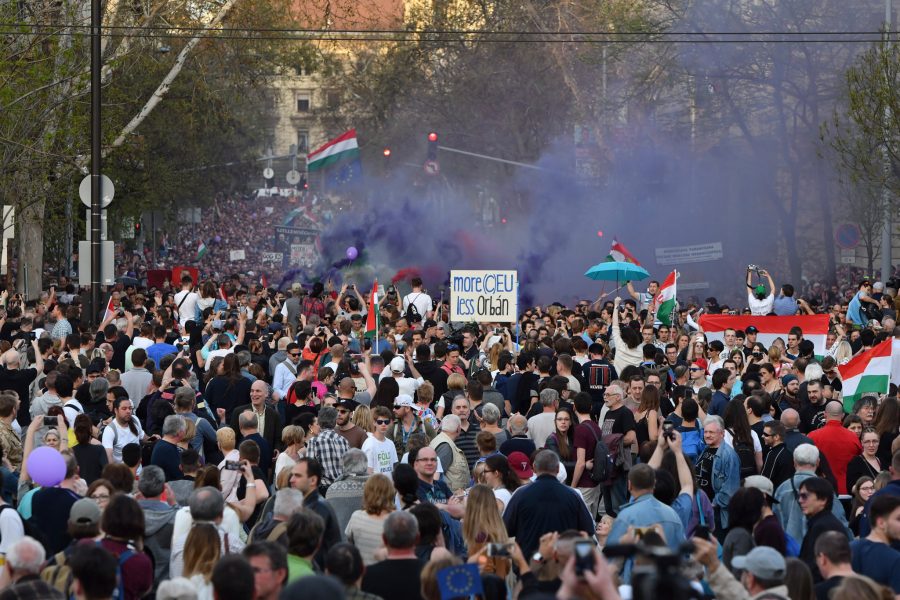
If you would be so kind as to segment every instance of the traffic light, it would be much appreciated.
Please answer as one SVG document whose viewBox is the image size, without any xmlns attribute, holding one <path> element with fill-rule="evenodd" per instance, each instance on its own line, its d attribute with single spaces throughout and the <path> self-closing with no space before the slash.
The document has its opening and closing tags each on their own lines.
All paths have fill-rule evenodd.
<svg viewBox="0 0 900 600">
<path fill-rule="evenodd" d="M 430 132 L 427 137 L 428 142 L 427 155 L 427 160 L 432 161 L 437 161 L 438 145 L 438 134 L 435 132 Z"/>
<path fill-rule="evenodd" d="M 306 176 L 304 175 L 305 176 L 301 176 L 301 178 L 298 184 L 298 188 L 304 190 L 308 190 L 309 188 L 308 182 Z"/>
<path fill-rule="evenodd" d="M 136 220 L 134 223 L 134 235 L 138 238 L 141 234 L 142 228 L 142 224 L 140 220 Z"/>
<path fill-rule="evenodd" d="M 388 146 L 383 149 L 383 155 L 385 159 L 389 159 L 391 156 L 391 150 Z"/>
</svg>

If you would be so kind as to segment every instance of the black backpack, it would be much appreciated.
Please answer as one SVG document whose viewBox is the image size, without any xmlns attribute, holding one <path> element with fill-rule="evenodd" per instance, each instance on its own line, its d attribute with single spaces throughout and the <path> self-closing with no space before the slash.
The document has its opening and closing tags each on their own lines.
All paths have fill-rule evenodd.
<svg viewBox="0 0 900 600">
<path fill-rule="evenodd" d="M 609 446 L 605 443 L 602 437 L 598 435 L 595 429 L 588 424 L 584 424 L 590 429 L 592 434 L 595 438 L 595 444 L 593 458 L 593 467 L 590 473 L 590 479 L 596 483 L 600 483 L 608 481 L 613 475 L 615 463 L 615 456 L 610 450 Z"/>
<path fill-rule="evenodd" d="M 415 304 L 411 301 L 406 309 L 404 317 L 410 327 L 412 327 L 413 323 L 422 321 L 422 317 L 419 312 Z"/>
<path fill-rule="evenodd" d="M 742 480 L 750 476 L 757 474 L 755 456 L 755 452 L 752 443 L 740 442 L 734 437 L 734 433 L 729 430 L 732 435 L 732 440 L 733 448 L 737 454 L 740 460 L 740 476 Z"/>
</svg>

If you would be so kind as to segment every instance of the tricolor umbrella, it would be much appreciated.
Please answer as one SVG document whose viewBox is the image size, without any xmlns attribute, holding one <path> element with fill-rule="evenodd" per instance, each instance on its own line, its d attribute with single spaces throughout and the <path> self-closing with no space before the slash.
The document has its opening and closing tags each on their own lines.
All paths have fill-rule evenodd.
<svg viewBox="0 0 900 600">
<path fill-rule="evenodd" d="M 585 272 L 585 276 L 591 279 L 601 281 L 616 281 L 618 283 L 622 281 L 641 280 L 649 277 L 649 273 L 643 268 L 630 262 L 608 261 L 593 266 Z"/>
</svg>

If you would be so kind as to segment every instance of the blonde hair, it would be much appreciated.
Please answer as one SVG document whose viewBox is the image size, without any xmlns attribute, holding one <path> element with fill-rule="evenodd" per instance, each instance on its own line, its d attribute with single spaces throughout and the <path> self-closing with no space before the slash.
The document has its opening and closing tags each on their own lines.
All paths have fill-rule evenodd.
<svg viewBox="0 0 900 600">
<path fill-rule="evenodd" d="M 182 420 L 186 423 L 185 433 L 182 439 L 182 443 L 189 445 L 194 438 L 196 433 L 196 423 L 192 420 L 186 418 Z"/>
<path fill-rule="evenodd" d="M 501 518 L 493 490 L 488 486 L 479 484 L 470 489 L 466 503 L 463 524 L 463 536 L 468 548 L 470 556 L 476 553 L 487 543 L 505 543 L 508 539 L 507 530 Z"/>
<path fill-rule="evenodd" d="M 458 373 L 451 373 L 448 377 L 447 381 L 447 385 L 448 389 L 452 390 L 457 389 L 461 390 L 465 389 L 466 383 L 466 378 L 462 375 Z"/>
<path fill-rule="evenodd" d="M 426 380 L 416 391 L 417 404 L 430 405 L 434 398 L 434 385 Z"/>
<path fill-rule="evenodd" d="M 396 491 L 390 478 L 382 474 L 375 474 L 370 477 L 364 485 L 362 507 L 369 515 L 377 515 L 385 511 L 391 512 L 395 507 L 395 501 Z"/>
<path fill-rule="evenodd" d="M 205 581 L 209 581 L 213 570 L 220 557 L 221 551 L 220 547 L 221 543 L 218 530 L 215 525 L 205 522 L 194 522 L 185 542 L 183 576 L 189 578 L 196 573 L 202 575 Z"/>
<path fill-rule="evenodd" d="M 281 438 L 282 443 L 286 446 L 297 444 L 298 445 L 304 445 L 306 434 L 302 427 L 295 425 L 288 425 L 283 428 Z"/>
<path fill-rule="evenodd" d="M 844 577 L 839 586 L 832 591 L 830 597 L 834 600 L 890 600 L 894 598 L 893 592 L 888 588 L 877 583 L 868 577 L 861 575 L 852 575 Z"/>
<path fill-rule="evenodd" d="M 353 412 L 351 418 L 351 422 L 367 432 L 371 433 L 375 431 L 375 423 L 369 407 L 360 404 Z"/>
<path fill-rule="evenodd" d="M 223 452 L 223 453 L 227 453 L 235 449 L 236 443 L 235 431 L 229 427 L 222 427 L 216 431 L 216 436 L 218 444 Z"/>
</svg>

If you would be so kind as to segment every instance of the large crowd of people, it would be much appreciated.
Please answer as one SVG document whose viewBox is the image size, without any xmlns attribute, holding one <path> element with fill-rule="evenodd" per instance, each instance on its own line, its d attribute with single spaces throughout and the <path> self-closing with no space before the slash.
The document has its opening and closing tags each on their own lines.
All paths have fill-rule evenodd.
<svg viewBox="0 0 900 600">
<path fill-rule="evenodd" d="M 36 301 L 0 293 L 0 600 L 76 597 L 80 600 L 340 598 L 399 600 L 482 598 L 755 598 L 771 600 L 872 600 L 900 595 L 900 406 L 895 387 L 843 399 L 841 367 L 885 339 L 900 338 L 898 283 L 860 281 L 851 286 L 777 287 L 761 269 L 761 285 L 748 274 L 747 306 L 724 308 L 711 297 L 668 315 L 657 314 L 657 281 L 613 299 L 523 308 L 516 323 L 450 322 L 448 305 L 428 295 L 418 277 L 391 290 L 373 307 L 360 285 L 265 288 L 254 278 L 194 281 L 188 273 L 166 290 L 118 284 L 96 328 L 77 294 L 52 287 Z M 710 339 L 701 327 L 703 311 L 776 316 L 827 313 L 831 329 L 820 353 L 799 327 L 763 346 L 754 325 Z M 367 327 L 368 310 L 379 310 L 378 328 Z"/>
</svg>

